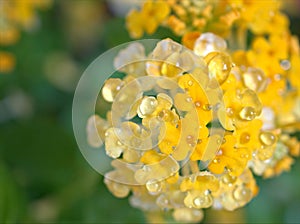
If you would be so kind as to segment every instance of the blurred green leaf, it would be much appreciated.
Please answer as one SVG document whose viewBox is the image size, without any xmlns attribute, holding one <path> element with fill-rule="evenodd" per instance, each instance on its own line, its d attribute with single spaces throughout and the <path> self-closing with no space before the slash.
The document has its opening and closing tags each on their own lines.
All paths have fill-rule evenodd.
<svg viewBox="0 0 300 224">
<path fill-rule="evenodd" d="M 15 223 L 20 222 L 24 215 L 25 209 L 23 198 L 20 193 L 15 183 L 11 178 L 11 174 L 8 171 L 4 166 L 4 165 L 0 160 L 0 223 Z"/>
<path fill-rule="evenodd" d="M 293 213 L 290 209 L 291 204 L 299 204 L 300 192 L 300 180 L 299 176 L 300 170 L 300 163 L 299 159 L 297 159 L 291 169 L 291 171 L 283 173 L 279 177 L 275 177 L 271 179 L 266 179 L 258 178 L 258 186 L 260 187 L 260 191 L 258 195 L 245 207 L 246 211 L 246 219 L 248 223 L 299 223 L 300 219 L 296 222 L 284 222 L 287 220 L 293 220 L 297 219 L 297 214 Z M 292 213 L 294 216 L 287 215 Z M 297 209 L 299 210 L 299 206 Z"/>
<path fill-rule="evenodd" d="M 69 207 L 64 210 L 60 217 L 59 221 L 63 222 L 66 221 L 88 223 L 145 223 L 143 212 L 130 206 L 127 198 L 123 199 L 119 199 L 114 197 L 106 188 L 103 182 L 103 178 L 99 176 L 101 182 L 97 184 L 97 188 L 92 191 L 91 194 L 86 197 L 79 198 Z M 77 193 L 80 194 L 80 192 Z"/>
<path fill-rule="evenodd" d="M 58 190 L 65 185 L 74 177 L 74 173 L 76 170 L 76 155 L 79 154 L 74 138 L 62 128 L 59 124 L 52 120 L 48 119 L 35 119 L 17 123 L 11 122 L 5 125 L 5 128 L 0 129 L 0 152 L 3 156 L 4 159 L 14 172 L 14 174 L 19 182 L 28 190 L 31 198 L 35 198 L 47 193 L 54 192 Z"/>
</svg>

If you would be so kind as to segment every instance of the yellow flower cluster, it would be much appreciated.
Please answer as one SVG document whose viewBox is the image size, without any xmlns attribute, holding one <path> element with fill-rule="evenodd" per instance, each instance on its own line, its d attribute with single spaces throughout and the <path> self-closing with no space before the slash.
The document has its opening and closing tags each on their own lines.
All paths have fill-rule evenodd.
<svg viewBox="0 0 300 224">
<path fill-rule="evenodd" d="M 43 9 L 49 7 L 52 1 L 53 0 L 0 0 L 0 31 L 1 35 L 0 40 L 0 44 L 1 48 L 13 45 L 19 40 L 20 36 L 20 30 L 29 30 L 35 27 L 38 23 L 38 19 L 35 12 L 36 9 Z M 8 73 L 12 71 L 15 66 L 15 60 L 13 55 L 9 53 L 4 51 L 0 51 L 0 73 Z"/>
<path fill-rule="evenodd" d="M 300 57 L 298 39 L 290 34 L 288 26 L 289 22 L 286 16 L 280 12 L 281 3 L 277 1 L 231 0 L 218 1 L 176 0 L 157 1 L 149 0 L 144 3 L 141 11 L 132 10 L 127 17 L 127 26 L 131 35 L 136 38 L 141 37 L 144 32 L 152 34 L 160 24 L 166 26 L 182 37 L 182 45 L 167 38 L 159 42 L 151 53 L 146 56 L 144 47 L 138 43 L 133 43 L 119 53 L 114 62 L 117 69 L 125 74 L 123 78 L 111 78 L 107 80 L 102 90 L 103 99 L 113 104 L 105 119 L 93 114 L 87 125 L 89 145 L 97 146 L 101 144 L 98 135 L 104 140 L 106 154 L 113 159 L 112 165 L 115 169 L 105 174 L 105 182 L 109 190 L 117 197 L 127 197 L 131 191 L 130 204 L 146 211 L 171 210 L 176 221 L 197 222 L 203 219 L 203 209 L 208 208 L 234 210 L 247 204 L 259 192 L 253 174 L 268 178 L 289 170 L 294 160 L 300 153 L 300 142 L 293 134 L 300 129 L 300 91 L 299 87 Z M 245 33 L 248 29 L 254 37 L 247 49 Z M 229 38 L 227 43 L 221 36 Z"/>
<path fill-rule="evenodd" d="M 127 27 L 132 37 L 137 38 L 141 37 L 144 33 L 145 32 L 149 34 L 153 34 L 156 30 L 159 25 L 163 22 L 165 18 L 169 15 L 170 11 L 169 5 L 166 2 L 162 1 L 149 1 L 145 2 L 140 12 L 135 9 L 134 9 L 128 14 L 127 19 Z"/>
<path fill-rule="evenodd" d="M 212 32 L 223 37 L 228 37 L 233 31 L 233 27 L 240 32 L 239 30 L 248 29 L 255 34 L 271 34 L 281 33 L 288 24 L 289 22 L 287 17 L 279 11 L 281 4 L 280 0 L 261 1 L 253 0 L 204 0 L 200 1 L 196 0 L 148 0 L 143 4 L 143 8 L 140 13 L 136 10 L 132 10 L 127 17 L 127 26 L 132 37 L 137 38 L 141 37 L 144 33 L 139 31 L 142 26 L 151 28 L 151 33 L 160 25 L 170 28 L 176 35 L 183 36 L 188 36 L 192 34 L 196 35 L 205 32 Z M 155 26 L 151 25 L 153 24 L 152 18 L 149 26 L 149 16 L 153 16 L 154 19 L 157 15 L 161 15 L 159 20 L 156 20 Z M 154 13 L 151 11 L 145 9 L 154 9 L 157 4 L 163 5 L 163 7 Z M 134 19 L 136 16 L 147 18 L 146 20 Z M 153 7 L 149 7 L 149 5 L 153 5 Z"/>
<path fill-rule="evenodd" d="M 284 170 L 288 170 L 292 162 L 289 151 L 295 156 L 299 153 L 299 142 L 294 138 L 294 143 L 290 145 L 289 134 L 284 134 L 285 140 L 281 138 L 281 134 L 273 119 L 269 121 L 267 111 L 275 112 L 274 108 L 263 105 L 260 94 L 267 91 L 269 83 L 263 70 L 246 65 L 234 64 L 228 53 L 226 42 L 221 38 L 211 33 L 204 33 L 198 38 L 192 51 L 169 39 L 161 40 L 147 57 L 141 44 L 133 43 L 119 53 L 115 60 L 115 66 L 127 75 L 122 78 L 111 78 L 107 80 L 102 90 L 103 99 L 113 103 L 106 120 L 96 115 L 89 120 L 95 120 L 96 126 L 90 121 L 87 126 L 89 143 L 95 146 L 100 145 L 92 138 L 99 134 L 103 138 L 107 155 L 114 159 L 111 164 L 115 169 L 105 174 L 105 182 L 109 190 L 117 197 L 127 197 L 131 191 L 130 201 L 132 205 L 146 211 L 157 210 L 173 210 L 173 216 L 177 221 L 198 222 L 203 218 L 203 209 L 211 207 L 218 209 L 234 210 L 247 204 L 259 191 L 252 173 L 267 177 L 278 174 Z M 128 64 L 129 60 L 142 59 L 142 61 Z"/>
<path fill-rule="evenodd" d="M 299 102 L 300 86 L 300 55 L 298 38 L 290 34 L 288 17 L 280 11 L 282 7 L 283 2 L 279 0 L 264 1 L 250 0 L 227 0 L 221 1 L 215 0 L 199 1 L 187 0 L 183 1 L 175 0 L 162 1 L 170 7 L 170 13 L 160 24 L 173 30 L 175 34 L 182 36 L 182 44 L 190 49 L 194 50 L 196 54 L 203 56 L 207 52 L 201 52 L 202 45 L 214 39 L 208 35 L 203 35 L 203 32 L 210 32 L 227 38 L 231 52 L 233 63 L 239 66 L 234 69 L 235 73 L 230 80 L 236 85 L 241 85 L 234 80 L 238 77 L 240 78 L 243 86 L 257 93 L 262 104 L 261 108 L 262 112 L 261 119 L 265 121 L 264 129 L 269 130 L 279 129 L 278 134 L 280 138 L 283 136 L 282 132 L 289 134 L 299 128 L 300 110 Z M 215 51 L 223 51 L 226 43 L 219 39 L 215 41 L 216 45 L 211 45 Z M 234 104 L 232 108 L 237 107 L 237 102 L 233 101 L 234 96 L 228 92 L 225 92 L 224 99 L 230 104 Z M 224 120 L 225 127 L 230 129 L 234 115 L 232 117 Z M 246 46 L 247 40 L 247 32 L 251 32 L 255 38 L 250 40 L 250 46 Z M 285 156 L 278 160 L 278 164 L 283 158 L 287 161 L 292 161 L 291 157 Z M 154 0 L 150 0 L 146 3 L 153 2 L 157 2 Z M 232 86 L 230 82 L 227 86 Z"/>
<path fill-rule="evenodd" d="M 201 33 L 209 31 L 217 34 L 221 36 L 226 36 L 230 33 L 230 28 L 237 19 L 240 18 L 241 10 L 237 8 L 230 6 L 229 1 L 212 1 L 208 0 L 204 1 L 190 1 L 170 0 L 168 1 L 173 13 L 168 19 L 166 25 L 172 29 L 175 34 L 182 36 L 187 34 L 192 31 L 196 31 Z"/>
</svg>

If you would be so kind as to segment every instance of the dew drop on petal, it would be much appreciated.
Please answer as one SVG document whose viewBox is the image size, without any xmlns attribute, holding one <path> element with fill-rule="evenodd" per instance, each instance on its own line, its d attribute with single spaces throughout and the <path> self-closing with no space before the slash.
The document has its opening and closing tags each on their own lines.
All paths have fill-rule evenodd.
<svg viewBox="0 0 300 224">
<path fill-rule="evenodd" d="M 226 139 L 224 137 L 222 138 L 217 139 L 217 144 L 222 144 L 226 143 Z"/>
<path fill-rule="evenodd" d="M 201 107 L 201 103 L 198 101 L 196 101 L 195 104 L 196 107 L 199 108 Z"/>
<path fill-rule="evenodd" d="M 172 113 L 168 110 L 163 110 L 158 113 L 158 118 L 165 121 L 168 121 L 171 114 Z"/>
<path fill-rule="evenodd" d="M 220 37 L 212 33 L 204 33 L 195 41 L 194 50 L 195 54 L 196 54 L 199 56 L 205 56 L 211 52 L 218 51 L 225 51 L 227 47 L 226 41 Z"/>
<path fill-rule="evenodd" d="M 201 208 L 201 204 L 202 206 L 204 199 L 203 201 L 203 197 L 197 197 L 193 200 L 193 204 L 195 208 Z"/>
<path fill-rule="evenodd" d="M 218 164 L 216 163 L 220 163 L 220 159 L 216 158 L 218 159 L 214 159 L 213 162 L 213 163 Z"/>
<path fill-rule="evenodd" d="M 195 139 L 192 135 L 188 135 L 186 138 L 186 141 L 190 147 L 194 147 L 195 146 L 197 141 Z"/>
<path fill-rule="evenodd" d="M 251 110 L 255 112 L 255 116 L 259 116 L 261 114 L 262 108 L 262 104 L 258 96 L 255 91 L 254 91 L 250 89 L 245 89 L 243 92 L 236 94 L 239 95 L 242 105 L 242 107 L 246 107 L 249 108 L 249 111 L 252 114 Z M 244 111 L 246 112 L 248 111 Z M 249 113 L 245 113 L 247 114 Z"/>
<path fill-rule="evenodd" d="M 193 81 L 191 80 L 189 80 L 188 83 L 189 86 L 192 86 L 193 85 Z"/>
<path fill-rule="evenodd" d="M 180 52 L 182 49 L 182 45 L 168 38 L 169 39 L 165 39 L 157 43 L 157 44 L 151 55 L 151 58 L 156 59 L 164 60 L 168 57 L 175 52 Z"/>
<path fill-rule="evenodd" d="M 187 111 L 191 111 L 194 107 L 193 103 L 192 102 L 192 98 L 187 95 L 188 94 L 182 93 L 177 93 L 175 96 L 174 100 L 175 108 L 178 110 Z"/>
<path fill-rule="evenodd" d="M 128 47 L 120 51 L 117 56 L 114 60 L 114 67 L 126 73 L 137 69 L 133 62 L 139 59 L 141 60 L 145 58 L 145 51 L 144 46 L 140 43 L 133 43 L 129 45 L 128 46 Z M 128 65 L 126 66 L 124 68 L 124 65 Z"/>
<path fill-rule="evenodd" d="M 263 147 L 259 149 L 257 155 L 257 157 L 260 159 L 258 160 L 264 161 L 269 159 L 272 158 L 274 151 L 272 148 L 273 147 Z"/>
<path fill-rule="evenodd" d="M 155 97 L 145 97 L 142 101 L 139 107 L 138 114 L 139 116 L 143 118 L 144 117 L 153 113 L 157 107 L 158 103 Z"/>
<path fill-rule="evenodd" d="M 250 189 L 243 186 L 239 186 L 233 191 L 233 195 L 234 199 L 240 202 L 242 202 L 247 203 L 252 197 L 252 193 Z"/>
<path fill-rule="evenodd" d="M 142 167 L 142 170 L 146 172 L 151 172 L 152 170 L 150 166 L 145 165 L 145 166 Z"/>
<path fill-rule="evenodd" d="M 211 79 L 216 79 L 220 85 L 221 84 L 224 83 L 228 77 L 231 71 L 232 66 L 232 62 L 230 56 L 224 53 L 218 52 L 210 52 L 205 58 L 205 60 L 207 64 L 209 72 L 209 75 Z"/>
<path fill-rule="evenodd" d="M 221 149 L 219 149 L 216 154 L 218 156 L 224 155 L 223 154 L 223 150 Z"/>
<path fill-rule="evenodd" d="M 187 97 L 186 100 L 188 102 L 192 102 L 192 98 L 191 97 Z"/>
<path fill-rule="evenodd" d="M 291 68 L 291 64 L 289 60 L 282 60 L 280 63 L 281 68 L 286 71 L 290 69 Z"/>
<path fill-rule="evenodd" d="M 256 116 L 256 110 L 252 107 L 245 107 L 240 111 L 239 115 L 242 120 L 250 121 L 254 119 Z"/>
<path fill-rule="evenodd" d="M 226 107 L 226 112 L 227 116 L 232 117 L 234 116 L 234 112 L 233 108 L 229 107 L 227 109 Z"/>
<path fill-rule="evenodd" d="M 111 78 L 107 80 L 106 81 L 102 89 L 102 94 L 104 99 L 109 102 L 113 102 L 116 96 L 124 84 L 124 83 L 121 79 L 115 78 Z"/>
<path fill-rule="evenodd" d="M 276 143 L 277 138 L 276 137 L 273 133 L 269 132 L 262 132 L 259 136 L 261 143 L 267 146 L 270 146 Z"/>
<path fill-rule="evenodd" d="M 209 111 L 213 108 L 212 105 L 208 104 L 204 104 L 202 107 L 203 110 L 208 111 Z"/>
<path fill-rule="evenodd" d="M 212 206 L 213 202 L 213 199 L 211 195 L 210 194 L 208 195 L 199 196 L 195 198 L 194 198 L 193 202 L 193 206 L 196 208 L 207 208 L 211 206 Z"/>
<path fill-rule="evenodd" d="M 161 182 L 160 182 L 156 180 L 152 179 L 153 180 L 148 180 L 146 183 L 146 187 L 149 192 L 149 193 L 153 194 L 157 194 L 162 190 L 162 186 Z"/>
<path fill-rule="evenodd" d="M 228 185 L 231 184 L 232 184 L 238 179 L 236 177 L 231 175 L 228 173 L 226 174 L 222 177 L 222 182 Z"/>
<path fill-rule="evenodd" d="M 246 132 L 245 132 L 241 134 L 240 138 L 240 142 L 241 144 L 245 144 L 249 142 L 250 140 L 250 134 Z"/>
<path fill-rule="evenodd" d="M 246 72 L 242 74 L 242 78 L 244 86 L 256 92 L 263 92 L 266 88 L 268 84 L 266 74 L 265 76 L 264 72 L 260 69 L 249 67 L 246 71 Z"/>
</svg>

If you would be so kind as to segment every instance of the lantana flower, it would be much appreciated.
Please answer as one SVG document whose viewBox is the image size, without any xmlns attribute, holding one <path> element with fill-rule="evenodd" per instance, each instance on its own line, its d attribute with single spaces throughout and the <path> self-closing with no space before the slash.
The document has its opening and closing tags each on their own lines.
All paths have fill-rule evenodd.
<svg viewBox="0 0 300 224">
<path fill-rule="evenodd" d="M 140 12 L 134 9 L 133 10 L 129 12 L 127 19 L 127 27 L 130 33 L 133 37 L 138 38 L 142 36 L 144 32 L 148 33 L 149 34 L 153 34 L 162 21 L 169 15 L 170 10 L 169 6 L 166 2 L 162 1 L 146 1 L 143 6 Z"/>
<path fill-rule="evenodd" d="M 293 135 L 299 128 L 300 113 L 297 107 L 299 103 L 298 72 L 299 47 L 297 39 L 290 34 L 288 27 L 288 19 L 280 10 L 282 4 L 278 1 L 263 2 L 240 0 L 216 1 L 179 1 L 175 0 L 159 1 L 150 0 L 145 2 L 140 11 L 134 10 L 129 13 L 127 19 L 127 27 L 132 37 L 141 37 L 144 32 L 151 34 L 161 25 L 171 29 L 177 37 L 182 37 L 182 42 L 186 47 L 167 38 L 159 42 L 147 56 L 141 45 L 131 45 L 120 52 L 115 61 L 118 69 L 125 73 L 125 77 L 108 79 L 102 90 L 103 98 L 112 103 L 111 115 L 108 123 L 98 122 L 105 124 L 105 128 L 87 128 L 89 140 L 95 139 L 95 132 L 105 136 L 104 144 L 107 155 L 113 159 L 112 166 L 116 169 L 107 173 L 105 182 L 111 192 L 119 197 L 126 197 L 131 191 L 130 203 L 134 206 L 146 211 L 172 210 L 174 219 L 178 221 L 199 222 L 203 217 L 203 212 L 205 208 L 223 209 L 231 211 L 244 206 L 259 193 L 254 174 L 268 178 L 289 170 L 294 161 L 293 157 L 299 156 L 299 142 Z M 138 61 L 139 56 L 144 62 L 121 67 L 123 62 Z M 247 41 L 247 32 L 251 32 L 255 37 Z M 114 114 L 123 119 L 115 121 Z M 279 28 L 275 31 L 270 28 L 275 25 Z M 148 77 L 143 82 L 139 77 Z M 114 180 L 119 180 L 120 184 L 114 184 Z"/>
</svg>

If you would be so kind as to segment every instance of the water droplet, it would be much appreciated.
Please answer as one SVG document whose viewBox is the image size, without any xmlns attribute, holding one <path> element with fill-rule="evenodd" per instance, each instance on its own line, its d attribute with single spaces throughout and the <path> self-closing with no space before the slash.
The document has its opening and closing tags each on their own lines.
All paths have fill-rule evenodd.
<svg viewBox="0 0 300 224">
<path fill-rule="evenodd" d="M 163 110 L 158 113 L 158 118 L 165 121 L 169 121 L 171 116 L 171 112 L 168 110 Z"/>
<path fill-rule="evenodd" d="M 241 89 L 239 94 L 237 91 L 237 95 L 240 95 L 240 98 L 239 98 L 242 104 L 242 106 L 244 110 L 240 114 L 245 117 L 245 120 L 251 119 L 252 117 L 259 116 L 262 110 L 262 104 L 256 92 L 250 89 L 244 89 L 242 92 Z"/>
<path fill-rule="evenodd" d="M 238 202 L 242 202 L 247 203 L 252 197 L 252 193 L 250 189 L 243 186 L 239 186 L 233 191 L 233 195 L 234 199 L 238 201 Z"/>
<path fill-rule="evenodd" d="M 225 193 L 224 192 L 221 198 L 221 201 L 223 208 L 227 209 L 225 210 L 233 211 L 239 207 L 240 207 L 238 202 L 233 198 L 233 194 L 231 192 Z"/>
<path fill-rule="evenodd" d="M 188 102 L 192 102 L 192 98 L 191 97 L 187 97 L 189 98 L 186 98 L 187 103 Z"/>
<path fill-rule="evenodd" d="M 218 158 L 216 159 L 215 160 L 214 158 L 213 163 L 220 163 L 220 159 Z"/>
<path fill-rule="evenodd" d="M 194 46 L 194 53 L 200 56 L 205 56 L 211 52 L 218 51 L 225 51 L 227 47 L 225 40 L 218 36 L 212 33 L 204 33 L 197 39 Z"/>
<path fill-rule="evenodd" d="M 234 112 L 233 108 L 229 107 L 226 108 L 226 113 L 228 117 L 233 117 L 234 116 Z"/>
<path fill-rule="evenodd" d="M 206 208 L 210 207 L 213 203 L 213 199 L 211 195 L 204 195 L 202 196 L 201 196 L 194 198 L 193 202 L 193 206 L 196 208 L 200 209 L 201 208 Z"/>
<path fill-rule="evenodd" d="M 202 108 L 204 109 L 202 110 L 209 111 L 212 109 L 212 105 L 208 104 L 204 104 Z"/>
<path fill-rule="evenodd" d="M 223 150 L 221 149 L 219 149 L 216 154 L 218 156 L 224 155 L 223 154 Z"/>
<path fill-rule="evenodd" d="M 282 80 L 283 76 L 280 74 L 275 74 L 274 77 L 275 81 L 279 81 Z"/>
<path fill-rule="evenodd" d="M 196 145 L 196 141 L 194 137 L 192 135 L 188 135 L 186 138 L 186 141 L 190 147 L 194 147 Z"/>
<path fill-rule="evenodd" d="M 260 69 L 249 67 L 246 72 L 242 74 L 242 76 L 243 84 L 248 88 L 256 92 L 261 92 L 265 90 L 268 84 L 267 78 L 263 71 Z"/>
<path fill-rule="evenodd" d="M 171 170 L 172 173 L 176 173 L 178 171 L 178 167 L 172 167 Z"/>
<path fill-rule="evenodd" d="M 202 205 L 204 201 L 203 197 L 196 197 L 193 202 L 194 206 L 197 208 L 201 208 L 201 204 Z"/>
<path fill-rule="evenodd" d="M 124 83 L 121 79 L 115 78 L 111 78 L 107 80 L 106 81 L 102 89 L 102 94 L 104 99 L 109 102 L 113 102 L 116 96 L 124 84 Z"/>
<path fill-rule="evenodd" d="M 271 146 L 271 145 L 275 144 L 275 143 L 277 139 L 275 135 L 273 133 L 269 132 L 263 132 L 259 135 L 261 143 L 267 146 Z"/>
<path fill-rule="evenodd" d="M 157 194 L 162 190 L 162 186 L 161 182 L 158 181 L 153 179 L 154 180 L 148 180 L 146 183 L 146 187 L 149 192 L 149 193 L 153 194 Z"/>
<path fill-rule="evenodd" d="M 249 154 L 247 153 L 243 153 L 239 156 L 243 159 L 248 159 L 249 158 Z"/>
<path fill-rule="evenodd" d="M 191 80 L 189 80 L 188 83 L 189 86 L 192 86 L 193 85 L 193 81 Z"/>
<path fill-rule="evenodd" d="M 252 107 L 244 107 L 240 112 L 239 114 L 241 119 L 248 121 L 249 121 L 253 120 L 256 116 L 256 110 Z"/>
<path fill-rule="evenodd" d="M 152 170 L 150 166 L 146 165 L 145 164 L 142 168 L 143 171 L 147 172 L 151 172 L 151 170 Z"/>
<path fill-rule="evenodd" d="M 198 101 L 196 101 L 195 104 L 195 106 L 199 108 L 200 106 L 201 108 L 201 103 Z"/>
<path fill-rule="evenodd" d="M 217 140 L 217 144 L 222 144 L 226 143 L 226 139 L 224 137 L 222 138 L 218 138 Z"/>
<path fill-rule="evenodd" d="M 240 142 L 241 144 L 245 144 L 249 142 L 250 141 L 250 137 L 249 133 L 245 132 L 241 134 L 240 138 Z"/>
<path fill-rule="evenodd" d="M 258 152 L 257 157 L 258 155 L 259 160 L 264 161 L 269 159 L 272 158 L 274 151 L 272 148 L 273 147 L 263 147 L 259 149 Z"/>
<path fill-rule="evenodd" d="M 233 169 L 228 167 L 226 167 L 226 169 L 228 172 L 229 173 L 233 172 Z"/>
<path fill-rule="evenodd" d="M 144 117 L 153 113 L 157 107 L 158 103 L 156 99 L 157 98 L 150 96 L 152 97 L 145 97 L 142 101 L 139 107 L 138 114 L 139 116 L 143 118 Z"/>
<path fill-rule="evenodd" d="M 207 195 L 211 194 L 211 191 L 208 189 L 204 191 L 204 194 Z"/>
<path fill-rule="evenodd" d="M 189 140 L 193 139 L 193 136 L 189 135 L 187 136 L 187 140 Z"/>
<path fill-rule="evenodd" d="M 209 71 L 209 75 L 211 78 L 215 78 L 218 82 L 220 84 L 224 83 L 228 77 L 231 71 L 232 65 L 231 67 L 232 63 L 230 56 L 226 55 L 225 53 L 219 52 L 210 52 L 205 58 Z"/>
<path fill-rule="evenodd" d="M 228 173 L 226 174 L 222 177 L 222 179 L 223 183 L 228 184 L 228 185 L 233 183 L 238 179 L 236 177 L 231 175 Z"/>
<path fill-rule="evenodd" d="M 290 69 L 291 68 L 291 64 L 289 60 L 282 60 L 280 63 L 281 68 L 286 71 Z"/>
</svg>

